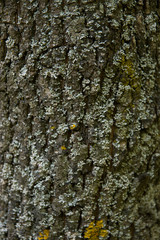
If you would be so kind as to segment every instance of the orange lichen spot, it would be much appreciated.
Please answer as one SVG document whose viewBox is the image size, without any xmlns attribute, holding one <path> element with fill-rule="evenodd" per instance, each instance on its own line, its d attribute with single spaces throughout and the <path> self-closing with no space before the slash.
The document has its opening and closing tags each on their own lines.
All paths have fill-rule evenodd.
<svg viewBox="0 0 160 240">
<path fill-rule="evenodd" d="M 55 126 L 52 126 L 51 128 L 52 130 L 55 129 Z"/>
<path fill-rule="evenodd" d="M 47 230 L 44 230 L 42 234 L 41 232 L 39 233 L 40 237 L 38 237 L 38 240 L 44 240 L 48 239 L 49 235 L 49 230 L 45 229 Z"/>
<path fill-rule="evenodd" d="M 64 145 L 62 146 L 61 147 L 62 150 L 66 150 L 66 148 Z"/>
<path fill-rule="evenodd" d="M 99 237 L 106 237 L 108 233 L 108 231 L 106 230 L 101 229 L 103 228 L 103 220 L 100 220 L 95 223 L 94 221 L 89 224 L 88 228 L 86 228 L 86 231 L 84 235 L 84 238 L 88 238 L 90 240 L 99 240 Z"/>
<path fill-rule="evenodd" d="M 77 126 L 74 124 L 72 124 L 70 127 L 71 131 L 72 130 Z"/>
</svg>

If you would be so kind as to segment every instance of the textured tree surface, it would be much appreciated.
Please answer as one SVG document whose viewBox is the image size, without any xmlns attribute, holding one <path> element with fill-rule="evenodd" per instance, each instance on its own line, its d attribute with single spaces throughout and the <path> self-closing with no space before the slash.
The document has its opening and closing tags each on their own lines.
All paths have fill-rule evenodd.
<svg viewBox="0 0 160 240">
<path fill-rule="evenodd" d="M 0 205 L 0 240 L 30 240 L 34 239 L 63 240 L 77 240 L 86 238 L 92 240 L 91 233 L 97 234 L 94 239 L 127 240 L 160 240 L 160 234 L 160 84 L 160 76 L 159 72 L 160 62 L 160 11 L 159 0 L 35 0 L 0 0 L 0 61 L 0 102 L 1 137 L 0 146 L 1 150 L 0 161 L 1 172 Z"/>
</svg>

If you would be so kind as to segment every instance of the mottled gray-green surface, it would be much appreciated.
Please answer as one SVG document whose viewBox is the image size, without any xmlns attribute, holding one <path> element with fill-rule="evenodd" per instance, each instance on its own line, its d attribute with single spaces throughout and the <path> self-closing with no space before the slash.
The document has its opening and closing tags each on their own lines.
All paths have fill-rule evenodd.
<svg viewBox="0 0 160 240">
<path fill-rule="evenodd" d="M 0 206 L 0 240 L 35 240 L 43 230 L 49 229 L 49 240 L 77 240 L 84 239 L 84 231 L 92 221 L 103 220 L 104 229 L 110 230 L 108 236 L 100 239 L 121 240 L 160 240 L 160 104 L 160 76 L 159 72 L 160 62 L 160 4 L 159 0 L 56 0 L 0 0 L 0 7 L 0 115 L 1 147 L 0 164 L 1 171 Z"/>
</svg>

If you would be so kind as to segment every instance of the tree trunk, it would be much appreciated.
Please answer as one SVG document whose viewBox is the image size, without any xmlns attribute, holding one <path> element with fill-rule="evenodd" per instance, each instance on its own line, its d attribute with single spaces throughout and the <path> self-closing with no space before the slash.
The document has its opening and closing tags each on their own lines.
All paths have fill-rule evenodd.
<svg viewBox="0 0 160 240">
<path fill-rule="evenodd" d="M 105 239 L 116 240 L 160 240 L 160 234 L 160 131 L 160 78 L 159 74 L 160 60 L 160 15 L 159 0 L 93 0 L 24 0 L 20 1 L 10 0 L 0 0 L 0 7 L 1 18 L 0 23 L 1 40 L 0 45 L 0 73 L 1 79 L 0 86 L 1 140 L 0 144 L 1 150 L 0 162 L 1 170 L 1 212 L 0 235 L 2 240 L 29 240 L 33 239 L 72 240 L 86 239 L 91 240 Z"/>
</svg>

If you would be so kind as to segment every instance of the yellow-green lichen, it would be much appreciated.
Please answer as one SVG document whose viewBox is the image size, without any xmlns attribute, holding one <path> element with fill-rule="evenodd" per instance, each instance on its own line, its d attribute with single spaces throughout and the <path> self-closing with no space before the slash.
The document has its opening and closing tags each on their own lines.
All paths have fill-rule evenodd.
<svg viewBox="0 0 160 240">
<path fill-rule="evenodd" d="M 64 145 L 62 146 L 61 147 L 62 150 L 66 150 L 66 148 Z"/>
<path fill-rule="evenodd" d="M 126 57 L 124 55 L 121 57 L 120 64 L 121 62 L 120 66 L 120 70 L 122 74 L 121 80 L 122 82 L 125 86 L 130 85 L 131 88 L 135 90 L 140 90 L 140 79 L 137 74 L 133 63 L 130 59 L 126 59 Z"/>
<path fill-rule="evenodd" d="M 99 237 L 106 237 L 108 233 L 108 231 L 101 228 L 103 228 L 103 220 L 100 220 L 95 223 L 94 221 L 90 223 L 88 227 L 87 226 L 86 231 L 84 235 L 84 238 L 88 238 L 90 240 L 99 240 Z"/>
<path fill-rule="evenodd" d="M 76 126 L 77 125 L 73 124 L 70 126 L 70 130 L 72 130 L 76 128 Z"/>
<path fill-rule="evenodd" d="M 42 234 L 41 232 L 39 233 L 40 237 L 38 237 L 38 240 L 45 240 L 49 238 L 49 230 L 45 229 Z"/>
</svg>

